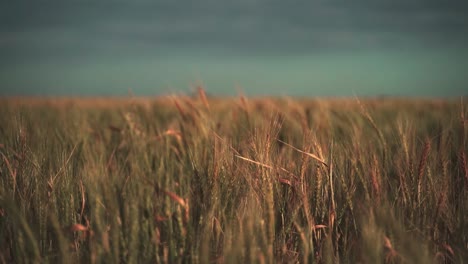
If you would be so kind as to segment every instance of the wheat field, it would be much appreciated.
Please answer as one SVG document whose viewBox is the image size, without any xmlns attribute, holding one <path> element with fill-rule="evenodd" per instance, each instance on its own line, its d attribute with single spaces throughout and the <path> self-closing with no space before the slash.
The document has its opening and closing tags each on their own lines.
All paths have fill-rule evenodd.
<svg viewBox="0 0 468 264">
<path fill-rule="evenodd" d="M 285 98 L 209 98 L 201 88 L 196 96 L 176 96 L 152 98 L 98 99 L 63 98 L 59 99 L 0 98 L 0 262 L 5 263 L 270 263 L 466 263 L 468 259 L 468 232 L 467 103 L 463 99 L 345 98 L 313 99 Z"/>
</svg>

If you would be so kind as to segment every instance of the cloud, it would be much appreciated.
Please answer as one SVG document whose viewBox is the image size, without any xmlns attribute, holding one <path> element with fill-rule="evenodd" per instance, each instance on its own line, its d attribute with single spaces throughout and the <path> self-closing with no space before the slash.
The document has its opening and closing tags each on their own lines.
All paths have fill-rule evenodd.
<svg viewBox="0 0 468 264">
<path fill-rule="evenodd" d="M 230 1 L 209 0 L 189 1 L 150 0 L 122 1 L 77 1 L 20 1 L 1 2 L 0 21 L 0 46 L 12 49 L 46 50 L 67 49 L 71 52 L 80 50 L 97 52 L 111 48 L 125 50 L 135 48 L 134 52 L 138 52 L 142 49 L 171 48 L 187 49 L 204 47 L 243 52 L 303 52 L 325 49 L 356 49 L 433 46 L 462 46 L 468 43 L 467 37 L 468 27 L 468 5 L 466 1 L 406 0 L 385 1 L 381 0 L 333 1 L 310 1 L 250 0 Z"/>
<path fill-rule="evenodd" d="M 173 83 L 182 86 L 200 72 L 219 87 L 231 85 L 235 80 L 247 85 L 270 87 L 279 83 L 296 87 L 313 85 L 332 87 L 350 83 L 349 77 L 356 77 L 354 85 L 358 88 L 362 85 L 371 89 L 384 83 L 388 87 L 428 86 L 455 89 L 466 86 L 463 70 L 466 63 L 468 40 L 468 2 L 451 0 L 351 0 L 239 0 L 235 1 L 209 0 L 185 1 L 163 0 L 67 0 L 5 1 L 0 2 L 0 71 L 2 75 L 0 86 L 16 91 L 18 87 L 40 87 L 66 93 L 63 87 L 87 87 L 93 91 L 100 87 L 114 87 L 126 89 L 130 86 L 141 85 L 152 87 Z"/>
</svg>

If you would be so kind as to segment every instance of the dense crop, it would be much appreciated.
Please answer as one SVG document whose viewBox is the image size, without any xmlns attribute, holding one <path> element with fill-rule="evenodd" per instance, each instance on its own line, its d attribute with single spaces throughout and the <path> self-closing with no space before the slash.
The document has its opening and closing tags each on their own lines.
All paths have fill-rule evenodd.
<svg viewBox="0 0 468 264">
<path fill-rule="evenodd" d="M 252 98 L 208 99 L 201 89 L 197 98 L 179 96 L 152 100 L 105 101 L 93 100 L 34 101 L 2 99 L 0 103 L 0 262 L 20 262 L 145 263 L 149 262 L 240 263 L 306 262 L 317 263 L 458 263 L 468 259 L 468 191 L 466 103 L 448 100 L 356 99 L 319 99 L 315 100 Z"/>
</svg>

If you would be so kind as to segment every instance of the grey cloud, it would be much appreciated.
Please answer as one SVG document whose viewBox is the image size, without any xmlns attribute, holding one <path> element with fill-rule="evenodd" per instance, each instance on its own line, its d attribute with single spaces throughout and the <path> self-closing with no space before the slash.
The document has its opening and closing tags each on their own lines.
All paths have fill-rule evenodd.
<svg viewBox="0 0 468 264">
<path fill-rule="evenodd" d="M 110 45 L 117 49 L 128 49 L 132 47 L 175 47 L 186 48 L 204 46 L 208 48 L 224 48 L 230 50 L 306 51 L 310 49 L 333 48 L 374 48 L 396 46 L 464 45 L 468 42 L 465 34 L 468 30 L 468 4 L 463 1 L 408 0 L 382 1 L 293 1 L 265 0 L 219 1 L 211 0 L 189 1 L 112 1 L 108 0 L 96 1 L 20 1 L 0 3 L 0 43 L 2 47 L 40 49 L 52 48 L 93 50 L 101 50 Z"/>
<path fill-rule="evenodd" d="M 386 87 L 410 85 L 425 87 L 447 86 L 466 87 L 464 72 L 468 43 L 468 1 L 444 0 L 290 0 L 241 0 L 233 1 L 211 0 L 184 1 L 170 0 L 0 0 L 0 59 L 1 87 L 32 89 L 38 87 L 60 90 L 64 87 L 114 87 L 126 89 L 134 84 L 152 87 L 173 81 L 180 85 L 197 71 L 207 75 L 220 86 L 232 85 L 230 80 L 268 87 L 277 82 L 294 87 L 326 84 L 330 87 L 342 84 L 340 80 L 356 74 L 355 87 L 367 84 L 368 90 L 381 83 Z M 386 72 L 395 72 L 392 77 Z"/>
</svg>

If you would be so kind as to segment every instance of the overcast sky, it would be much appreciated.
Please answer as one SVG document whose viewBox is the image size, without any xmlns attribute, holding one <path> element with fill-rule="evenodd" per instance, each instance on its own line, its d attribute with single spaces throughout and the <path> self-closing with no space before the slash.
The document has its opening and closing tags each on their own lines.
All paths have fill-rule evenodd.
<svg viewBox="0 0 468 264">
<path fill-rule="evenodd" d="M 128 93 L 129 88 L 137 95 L 151 95 L 181 91 L 190 91 L 190 84 L 203 83 L 210 93 L 223 95 L 236 94 L 239 86 L 246 94 L 305 95 L 401 95 L 458 96 L 467 94 L 468 44 L 468 1 L 442 0 L 397 0 L 317 1 L 241 0 L 233 1 L 211 0 L 188 1 L 162 0 L 93 1 L 77 0 L 0 1 L 0 95 L 119 95 Z"/>
</svg>

